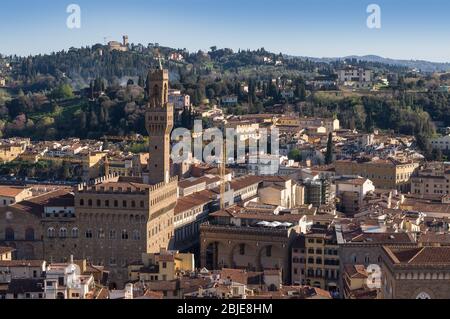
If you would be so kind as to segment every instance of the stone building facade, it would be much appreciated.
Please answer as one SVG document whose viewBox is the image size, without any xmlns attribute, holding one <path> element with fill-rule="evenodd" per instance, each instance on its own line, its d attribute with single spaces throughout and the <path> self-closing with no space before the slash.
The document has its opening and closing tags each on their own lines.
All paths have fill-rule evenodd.
<svg viewBox="0 0 450 319">
<path fill-rule="evenodd" d="M 172 122 L 173 112 L 172 107 L 167 101 L 168 71 L 159 69 L 149 73 L 150 84 L 153 89 L 148 92 L 149 102 L 146 120 L 147 128 L 150 134 L 150 150 L 151 156 L 148 164 L 149 172 L 143 174 L 143 178 L 109 176 L 97 179 L 91 183 L 79 185 L 75 190 L 61 190 L 32 198 L 9 207 L 0 208 L 0 243 L 16 248 L 17 259 L 31 259 L 40 258 L 53 262 L 66 261 L 71 254 L 77 259 L 86 259 L 92 263 L 105 266 L 110 273 L 111 286 L 122 286 L 128 278 L 127 269 L 128 264 L 141 259 L 143 253 L 156 253 L 163 249 L 170 249 L 174 240 L 174 211 L 177 201 L 177 192 L 178 178 L 169 176 L 170 154 L 169 134 L 173 126 Z"/>
<path fill-rule="evenodd" d="M 381 267 L 382 259 L 382 246 L 387 245 L 391 245 L 406 246 L 415 244 L 415 240 L 410 233 L 365 233 L 358 229 L 351 231 L 345 229 L 340 225 L 336 225 L 336 234 L 337 242 L 339 246 L 340 274 L 343 274 L 345 270 L 344 265 L 361 265 L 367 268 L 372 265 L 376 265 Z M 340 276 L 339 281 L 340 292 L 342 293 L 343 287 L 342 276 Z"/>
<path fill-rule="evenodd" d="M 382 288 L 381 290 L 383 299 L 450 299 L 450 247 L 423 247 L 411 246 L 407 247 L 391 246 L 384 246 L 382 249 Z"/>
<path fill-rule="evenodd" d="M 258 271 L 278 269 L 282 271 L 284 283 L 290 283 L 290 254 L 291 246 L 300 230 L 298 225 L 301 216 L 279 216 L 266 214 L 232 213 L 234 217 L 227 217 L 228 212 L 238 209 L 234 207 L 225 210 L 210 214 L 211 222 L 200 225 L 200 250 L 201 266 L 211 270 L 219 270 L 223 268 L 229 268 L 246 269 L 250 271 Z M 275 228 L 258 227 L 256 223 L 272 218 L 282 223 L 290 222 L 291 226 Z"/>
</svg>

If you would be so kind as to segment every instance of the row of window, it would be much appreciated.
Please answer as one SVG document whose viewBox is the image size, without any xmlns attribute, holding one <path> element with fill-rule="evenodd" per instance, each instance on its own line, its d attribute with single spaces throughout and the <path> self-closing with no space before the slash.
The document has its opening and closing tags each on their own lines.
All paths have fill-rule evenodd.
<svg viewBox="0 0 450 319">
<path fill-rule="evenodd" d="M 48 238 L 56 238 L 58 233 L 58 238 L 67 238 L 69 234 L 67 228 L 60 228 L 57 234 L 56 228 L 50 227 L 47 231 Z M 95 234 L 95 238 L 100 239 L 106 239 L 106 232 L 102 229 L 98 229 Z M 70 238 L 79 238 L 79 228 L 72 228 L 70 234 Z M 133 230 L 131 238 L 134 240 L 141 240 L 141 235 L 139 230 Z M 108 237 L 110 240 L 117 239 L 117 235 L 116 230 L 109 230 Z M 91 239 L 94 238 L 94 231 L 90 229 L 85 231 L 85 238 Z M 129 239 L 129 235 L 127 230 L 122 230 L 120 234 L 120 238 L 124 240 Z"/>
<path fill-rule="evenodd" d="M 5 240 L 8 241 L 14 241 L 16 238 L 16 234 L 13 228 L 9 227 L 8 227 L 6 228 L 5 229 Z M 25 230 L 25 235 L 24 237 L 26 241 L 34 241 L 35 239 L 35 233 L 34 229 L 30 227 Z"/>
<path fill-rule="evenodd" d="M 122 209 L 123 208 L 128 208 L 126 207 L 136 208 L 137 204 L 135 200 L 128 201 L 126 200 L 118 201 L 120 200 L 112 200 L 114 201 L 107 200 L 103 200 L 97 199 L 95 202 L 97 208 L 98 207 L 114 207 L 118 208 L 120 203 Z M 88 207 L 92 207 L 94 206 L 94 202 L 91 198 L 87 200 L 87 205 Z M 80 198 L 79 202 L 79 206 L 85 206 L 86 204 L 85 200 Z M 140 209 L 145 207 L 145 202 L 140 200 L 139 205 Z"/>
<path fill-rule="evenodd" d="M 308 277 L 323 277 L 323 276 L 327 279 L 335 279 L 339 278 L 339 270 L 325 270 L 325 273 L 323 273 L 322 269 L 316 269 L 315 271 L 312 269 L 308 269 L 307 274 Z M 302 273 L 303 275 L 303 270 Z"/>
<path fill-rule="evenodd" d="M 350 258 L 351 262 L 355 264 L 357 264 L 359 261 L 358 256 L 356 254 L 352 254 Z M 370 264 L 371 262 L 370 256 L 367 253 L 364 257 L 364 264 Z M 377 261 L 379 263 L 381 263 L 382 259 L 382 257 L 380 256 L 378 256 Z"/>
<path fill-rule="evenodd" d="M 323 262 L 324 265 L 334 265 L 338 266 L 339 264 L 339 260 L 337 259 L 324 259 Z M 309 258 L 308 259 L 308 264 L 322 264 L 322 258 L 319 257 L 315 259 L 311 257 Z M 304 264 L 306 260 L 307 259 L 295 257 L 292 260 L 293 263 L 298 264 Z"/>
<path fill-rule="evenodd" d="M 125 222 L 129 221 L 131 223 L 139 223 L 143 224 L 146 223 L 146 217 L 143 215 L 139 215 L 115 214 L 93 213 L 94 214 L 88 213 L 79 213 L 78 216 L 79 219 L 83 219 L 87 220 L 88 219 L 95 222 L 96 221 L 110 221 L 114 222 L 117 221 L 121 222 Z"/>
<path fill-rule="evenodd" d="M 203 211 L 203 207 L 198 207 L 200 208 L 193 209 L 187 212 L 182 213 L 184 214 L 180 214 L 176 216 L 175 217 L 174 219 L 176 223 L 177 222 L 181 220 L 192 216 L 201 213 Z"/>
<path fill-rule="evenodd" d="M 309 248 L 308 250 L 308 254 L 322 254 L 324 251 L 324 254 L 329 255 L 338 255 L 338 250 L 334 249 L 327 249 L 323 250 L 320 248 L 318 248 L 314 250 L 313 248 Z"/>
</svg>

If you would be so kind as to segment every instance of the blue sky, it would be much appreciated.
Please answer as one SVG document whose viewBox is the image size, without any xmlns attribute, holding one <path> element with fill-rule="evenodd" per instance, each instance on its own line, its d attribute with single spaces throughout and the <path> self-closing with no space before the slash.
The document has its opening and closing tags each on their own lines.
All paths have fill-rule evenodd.
<svg viewBox="0 0 450 319">
<path fill-rule="evenodd" d="M 445 0 L 249 0 L 30 0 L 2 0 L 0 7 L 0 53 L 25 55 L 43 53 L 104 42 L 104 36 L 111 40 L 120 40 L 123 34 L 129 34 L 130 42 L 141 43 L 157 42 L 164 45 L 191 50 L 207 49 L 211 46 L 250 49 L 264 47 L 268 50 L 296 55 L 322 57 L 374 54 L 386 57 L 408 59 L 422 59 L 444 62 L 450 61 L 450 1 Z M 366 25 L 366 7 L 373 2 L 381 7 L 382 29 L 369 29 Z M 66 24 L 66 8 L 71 2 L 81 6 L 81 29 L 67 29 Z"/>
</svg>

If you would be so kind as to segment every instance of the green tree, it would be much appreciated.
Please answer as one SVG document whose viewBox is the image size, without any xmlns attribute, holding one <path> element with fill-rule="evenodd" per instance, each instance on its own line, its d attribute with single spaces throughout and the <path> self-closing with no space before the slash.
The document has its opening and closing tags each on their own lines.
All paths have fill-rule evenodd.
<svg viewBox="0 0 450 319">
<path fill-rule="evenodd" d="M 326 152 L 325 157 L 325 163 L 328 165 L 333 163 L 333 137 L 332 133 L 329 133 L 328 139 Z"/>
<path fill-rule="evenodd" d="M 301 159 L 301 154 L 300 150 L 296 149 L 293 149 L 289 152 L 288 157 L 288 158 L 297 162 L 300 162 L 302 158 Z"/>
<path fill-rule="evenodd" d="M 62 84 L 52 91 L 52 92 L 51 96 L 55 99 L 66 99 L 71 98 L 74 96 L 72 87 L 68 84 Z"/>
</svg>

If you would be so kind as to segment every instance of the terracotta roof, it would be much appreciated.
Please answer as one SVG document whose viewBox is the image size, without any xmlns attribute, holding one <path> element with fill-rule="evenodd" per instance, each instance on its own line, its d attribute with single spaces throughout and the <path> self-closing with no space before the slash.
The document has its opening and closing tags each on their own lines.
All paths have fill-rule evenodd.
<svg viewBox="0 0 450 319">
<path fill-rule="evenodd" d="M 400 248 L 393 248 L 385 246 L 383 248 L 384 250 L 395 264 L 423 265 L 426 264 L 450 265 L 450 247 L 445 246 L 443 247 L 422 247 Z"/>
<path fill-rule="evenodd" d="M 21 202 L 15 204 L 11 206 L 11 207 L 26 213 L 30 213 L 40 217 L 44 211 L 44 207 L 49 206 L 62 206 L 67 207 L 74 206 L 74 194 L 65 189 L 60 189 L 41 195 L 37 196 Z"/>
<path fill-rule="evenodd" d="M 364 243 L 387 244 L 393 244 L 406 243 L 404 244 L 410 243 L 414 243 L 414 240 L 409 233 L 362 233 L 351 239 L 351 243 Z"/>
<path fill-rule="evenodd" d="M 178 281 L 176 280 L 172 281 L 160 281 L 148 282 L 147 284 L 148 290 L 153 291 L 173 291 L 177 289 L 178 285 Z"/>
<path fill-rule="evenodd" d="M 25 190 L 27 189 L 23 187 L 1 186 L 0 187 L 0 196 L 7 197 L 14 197 L 18 195 Z"/>
<path fill-rule="evenodd" d="M 239 190 L 252 185 L 257 184 L 263 181 L 262 177 L 250 175 L 249 176 L 245 176 L 240 178 L 235 179 L 230 182 L 230 186 L 234 191 Z"/>
<path fill-rule="evenodd" d="M 15 251 L 15 249 L 10 247 L 8 247 L 0 246 L 0 255 L 3 254 L 9 253 Z"/>
<path fill-rule="evenodd" d="M 45 261 L 41 260 L 15 260 L 7 261 L 4 260 L 0 261 L 0 267 L 41 267 Z"/>
<path fill-rule="evenodd" d="M 234 269 L 223 268 L 219 273 L 221 277 L 221 279 L 228 279 L 234 282 L 237 282 L 243 284 L 247 284 L 248 278 L 248 274 L 246 270 Z"/>
<path fill-rule="evenodd" d="M 367 278 L 368 276 L 366 269 L 364 266 L 365 265 L 345 265 L 344 267 L 347 275 L 352 278 Z"/>
<path fill-rule="evenodd" d="M 109 290 L 107 288 L 103 287 L 99 288 L 97 288 L 94 292 L 94 298 L 97 299 L 109 299 Z"/>
<path fill-rule="evenodd" d="M 175 207 L 174 214 L 176 215 L 184 212 L 193 208 L 201 205 L 205 205 L 213 201 L 213 197 L 214 193 L 208 190 L 203 190 L 203 191 L 196 193 L 190 195 L 185 197 L 179 198 Z"/>
<path fill-rule="evenodd" d="M 425 233 L 422 233 L 420 236 L 418 242 L 426 244 L 424 243 L 430 244 L 434 243 L 445 244 L 450 244 L 450 233 L 442 233 L 429 232 Z"/>
<path fill-rule="evenodd" d="M 439 202 L 436 202 L 432 200 L 414 198 L 408 195 L 405 199 L 404 203 L 401 204 L 401 207 L 405 207 L 409 209 L 426 213 L 435 213 L 450 214 L 450 205 Z"/>
<path fill-rule="evenodd" d="M 143 297 L 148 297 L 145 299 L 163 299 L 164 297 L 164 296 L 163 292 L 159 292 L 148 290 L 144 293 Z"/>
</svg>

